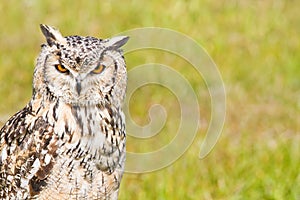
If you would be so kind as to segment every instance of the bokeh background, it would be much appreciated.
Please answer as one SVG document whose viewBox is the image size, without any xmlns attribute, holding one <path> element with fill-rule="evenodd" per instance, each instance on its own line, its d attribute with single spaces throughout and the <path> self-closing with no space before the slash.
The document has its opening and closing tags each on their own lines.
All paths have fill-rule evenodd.
<svg viewBox="0 0 300 200">
<path fill-rule="evenodd" d="M 189 80 L 198 97 L 201 113 L 200 128 L 193 143 L 183 156 L 170 166 L 155 172 L 140 174 L 125 174 L 121 186 L 120 199 L 208 199 L 300 199 L 300 127 L 300 24 L 299 1 L 269 0 L 256 1 L 246 0 L 226 0 L 211 1 L 207 0 L 173 1 L 160 0 L 146 1 L 119 1 L 113 0 L 101 1 L 77 0 L 56 1 L 48 0 L 12 0 L 0 2 L 0 125 L 28 102 L 31 96 L 31 84 L 35 58 L 44 39 L 39 29 L 39 24 L 44 23 L 58 27 L 64 35 L 89 35 L 105 38 L 133 28 L 158 27 L 173 29 L 189 36 L 198 42 L 208 53 L 218 66 L 226 88 L 227 98 L 227 114 L 222 136 L 213 150 L 205 159 L 199 160 L 199 150 L 210 121 L 210 99 L 205 83 L 200 75 L 185 62 L 165 52 L 157 52 L 153 50 L 146 50 L 126 55 L 128 70 L 144 63 L 156 62 L 165 64 L 177 70 Z M 149 123 L 148 110 L 155 103 L 163 105 L 168 113 L 168 120 L 160 134 L 148 140 L 140 140 L 128 137 L 127 148 L 133 152 L 145 152 L 162 147 L 174 137 L 180 116 L 179 106 L 175 96 L 165 88 L 149 85 L 137 90 L 130 102 L 131 117 L 138 124 L 143 125 Z"/>
</svg>

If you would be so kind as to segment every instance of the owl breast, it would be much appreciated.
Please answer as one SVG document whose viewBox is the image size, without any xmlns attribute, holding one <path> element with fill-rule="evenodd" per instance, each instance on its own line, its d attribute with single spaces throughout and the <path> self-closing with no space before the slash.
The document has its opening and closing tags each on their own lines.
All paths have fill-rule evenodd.
<svg viewBox="0 0 300 200">
<path fill-rule="evenodd" d="M 54 122 L 54 131 L 59 138 L 55 141 L 56 151 L 52 153 L 49 157 L 55 160 L 51 172 L 47 178 L 45 189 L 40 195 L 37 195 L 38 199 L 46 199 L 50 197 L 59 197 L 58 199 L 74 199 L 79 198 L 96 199 L 100 197 L 107 197 L 113 191 L 118 189 L 122 175 L 125 158 L 125 130 L 124 117 L 122 111 L 108 105 L 86 106 L 72 106 L 62 103 L 56 103 L 53 107 L 53 112 L 52 114 Z"/>
</svg>

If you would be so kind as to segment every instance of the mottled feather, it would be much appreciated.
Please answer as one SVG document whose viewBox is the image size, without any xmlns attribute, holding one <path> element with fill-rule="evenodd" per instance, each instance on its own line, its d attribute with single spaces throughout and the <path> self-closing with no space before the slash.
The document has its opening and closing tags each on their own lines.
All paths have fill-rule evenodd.
<svg viewBox="0 0 300 200">
<path fill-rule="evenodd" d="M 124 169 L 125 155 L 125 122 L 122 110 L 122 103 L 124 99 L 127 79 L 124 58 L 119 48 L 126 43 L 128 37 L 118 37 L 104 40 L 91 37 L 71 36 L 63 37 L 57 29 L 41 24 L 42 31 L 46 38 L 47 44 L 43 44 L 34 72 L 33 89 L 33 95 L 27 106 L 10 118 L 0 131 L 0 199 L 117 199 L 120 183 Z M 105 66 L 99 73 L 99 65 Z M 80 84 L 80 92 L 77 88 Z"/>
</svg>

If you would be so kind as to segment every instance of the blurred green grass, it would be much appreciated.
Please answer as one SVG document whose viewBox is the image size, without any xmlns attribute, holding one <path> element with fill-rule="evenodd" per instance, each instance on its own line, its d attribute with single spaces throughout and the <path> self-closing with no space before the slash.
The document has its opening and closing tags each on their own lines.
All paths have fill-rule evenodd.
<svg viewBox="0 0 300 200">
<path fill-rule="evenodd" d="M 39 45 L 45 41 L 37 26 L 41 23 L 49 24 L 57 27 L 65 34 L 91 35 L 104 38 L 134 28 L 153 26 L 169 28 L 189 35 L 205 48 L 218 66 L 225 83 L 227 94 L 227 115 L 226 122 L 221 138 L 209 156 L 202 160 L 198 160 L 199 148 L 210 120 L 210 108 L 209 95 L 201 77 L 194 76 L 193 70 L 184 68 L 181 61 L 174 61 L 163 54 L 148 51 L 135 55 L 126 55 L 129 70 L 144 62 L 163 60 L 185 75 L 191 82 L 198 94 L 201 111 L 201 127 L 195 141 L 185 154 L 172 165 L 159 171 L 143 174 L 125 174 L 121 186 L 120 199 L 265 199 L 300 199 L 300 137 L 299 132 L 300 112 L 300 25 L 299 2 L 278 0 L 250 1 L 251 0 L 189 1 L 117 1 L 113 0 L 103 1 L 63 1 L 11 0 L 0 3 L 0 10 L 3 15 L 0 20 L 0 120 L 3 124 L 7 118 L 25 105 L 31 97 L 31 85 L 34 61 L 39 51 Z M 178 113 L 171 114 L 178 106 L 171 94 L 163 95 L 164 89 L 156 88 L 154 93 L 151 87 L 139 90 L 135 95 L 136 103 L 132 102 L 131 110 L 133 118 L 140 124 L 148 123 L 147 112 L 152 103 L 160 103 L 167 106 L 169 118 L 163 133 L 174 133 L 174 126 L 177 122 Z M 139 141 L 129 137 L 127 145 L 130 150 L 149 150 L 154 142 L 158 148 L 172 138 L 159 136 L 155 141 Z"/>
</svg>

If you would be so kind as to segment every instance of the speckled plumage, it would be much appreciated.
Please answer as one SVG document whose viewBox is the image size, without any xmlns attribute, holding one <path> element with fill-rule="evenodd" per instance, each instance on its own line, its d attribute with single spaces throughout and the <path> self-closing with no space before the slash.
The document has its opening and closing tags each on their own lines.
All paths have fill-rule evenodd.
<svg viewBox="0 0 300 200">
<path fill-rule="evenodd" d="M 122 104 L 125 94 L 127 78 L 124 58 L 120 49 L 127 41 L 128 37 L 121 36 L 103 40 L 92 37 L 71 36 L 63 37 L 58 30 L 46 25 L 41 25 L 41 29 L 48 43 L 43 44 L 34 72 L 33 87 L 33 93 L 32 98 L 26 107 L 12 116 L 0 131 L 0 199 L 113 199 L 117 199 L 119 187 L 123 172 L 125 159 L 125 122 L 122 110 Z"/>
</svg>

